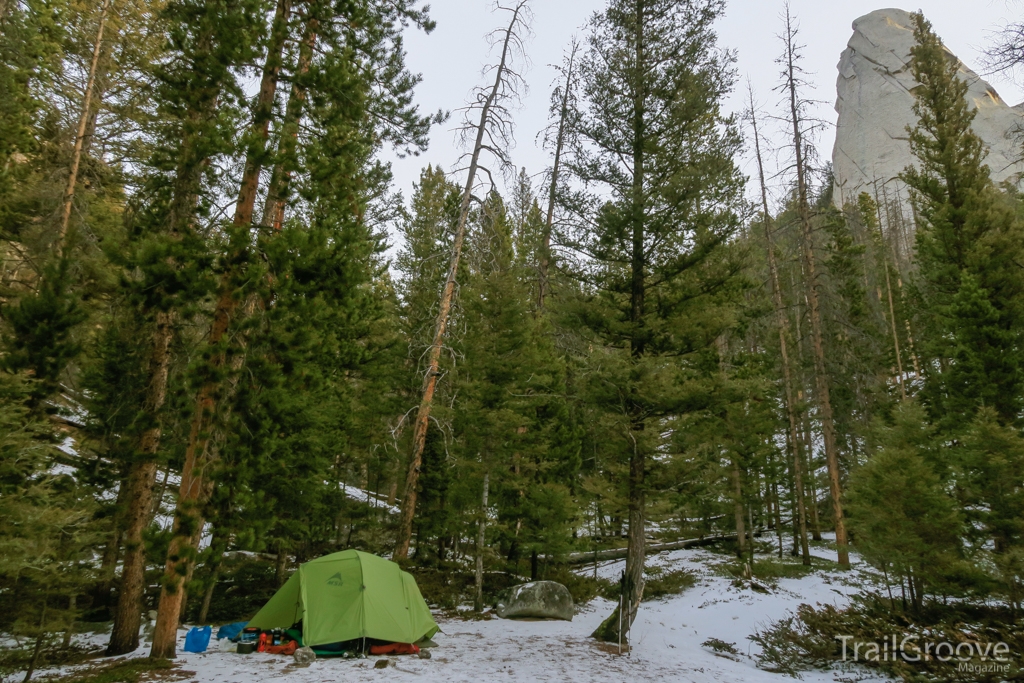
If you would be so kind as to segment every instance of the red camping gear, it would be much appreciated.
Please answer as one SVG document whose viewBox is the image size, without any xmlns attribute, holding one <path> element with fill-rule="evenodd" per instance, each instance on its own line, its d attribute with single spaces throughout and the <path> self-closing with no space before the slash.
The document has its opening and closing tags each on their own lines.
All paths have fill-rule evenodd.
<svg viewBox="0 0 1024 683">
<path fill-rule="evenodd" d="M 374 645 L 370 647 L 370 653 L 376 655 L 399 654 L 418 654 L 420 649 L 417 645 L 405 643 L 392 643 L 383 645 Z"/>
<path fill-rule="evenodd" d="M 267 646 L 265 650 L 268 654 L 283 655 L 293 655 L 298 648 L 298 644 L 294 639 L 285 644 Z"/>
</svg>

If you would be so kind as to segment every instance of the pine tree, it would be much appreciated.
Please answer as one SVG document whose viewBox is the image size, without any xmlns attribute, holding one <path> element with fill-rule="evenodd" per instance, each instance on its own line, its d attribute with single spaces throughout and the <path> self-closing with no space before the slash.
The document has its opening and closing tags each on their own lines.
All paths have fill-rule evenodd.
<svg viewBox="0 0 1024 683">
<path fill-rule="evenodd" d="M 130 282 L 134 308 L 152 326 L 147 391 L 139 421 L 143 423 L 123 485 L 129 488 L 123 525 L 126 550 L 114 627 L 107 650 L 110 655 L 128 652 L 137 648 L 144 565 L 142 530 L 148 524 L 171 358 L 170 348 L 176 316 L 210 291 L 209 253 L 196 221 L 208 211 L 212 200 L 211 185 L 217 180 L 210 161 L 231 151 L 236 99 L 240 92 L 233 67 L 251 58 L 253 17 L 260 3 L 194 3 L 184 0 L 166 5 L 163 15 L 179 53 L 159 66 L 157 97 L 166 116 L 159 122 L 158 143 L 148 164 L 151 173 L 139 199 L 141 206 L 134 228 L 127 266 L 142 275 Z"/>
<path fill-rule="evenodd" d="M 1023 598 L 1021 580 L 1024 554 L 1024 439 L 1016 429 L 1000 424 L 998 412 L 986 406 L 980 410 L 977 417 L 964 435 L 963 448 L 958 450 L 958 460 L 955 464 L 957 486 L 967 530 L 965 534 L 976 564 L 983 567 L 994 566 L 1002 589 L 1012 610 L 1020 609 Z"/>
<path fill-rule="evenodd" d="M 570 546 L 570 523 L 575 515 L 571 494 L 579 466 L 578 447 L 564 403 L 564 372 L 561 359 L 544 330 L 544 323 L 535 316 L 534 269 L 519 263 L 513 247 L 516 233 L 523 231 L 535 234 L 539 216 L 533 195 L 524 189 L 519 216 L 509 216 L 498 194 L 492 193 L 485 202 L 469 239 L 473 246 L 469 277 L 462 296 L 465 333 L 462 343 L 465 358 L 456 366 L 459 403 L 455 425 L 466 469 L 481 470 L 492 499 L 510 506 L 497 515 L 504 528 L 491 531 L 512 562 L 524 553 L 534 557 L 543 555 L 552 560 L 564 555 Z"/>
<path fill-rule="evenodd" d="M 810 325 L 810 342 L 814 382 L 814 398 L 817 405 L 827 468 L 838 552 L 839 565 L 849 567 L 848 541 L 843 520 L 841 470 L 836 440 L 835 419 L 831 395 L 832 389 L 826 368 L 824 342 L 824 326 L 822 321 L 819 272 L 814 252 L 811 202 L 808 174 L 805 109 L 807 102 L 801 98 L 799 90 L 802 85 L 800 62 L 800 46 L 796 43 L 798 31 L 787 3 L 784 16 L 785 24 L 783 55 L 777 60 L 782 66 L 782 89 L 787 105 L 788 122 L 792 131 L 792 143 L 796 176 L 795 208 L 800 227 L 800 248 L 802 259 L 805 295 Z"/>
<path fill-rule="evenodd" d="M 60 377 L 68 363 L 81 352 L 81 345 L 73 334 L 76 326 L 84 320 L 86 315 L 70 287 L 69 261 L 62 259 L 59 263 L 45 270 L 38 292 L 28 293 L 18 299 L 16 305 L 7 307 L 2 312 L 10 332 L 3 337 L 7 348 L 3 358 L 4 367 L 11 372 L 28 371 L 40 381 L 33 386 L 35 404 L 57 392 Z"/>
<path fill-rule="evenodd" d="M 681 355 L 710 343 L 722 321 L 696 308 L 719 294 L 734 273 L 722 248 L 738 222 L 732 208 L 742 185 L 732 160 L 740 142 L 733 122 L 722 115 L 718 103 L 732 86 L 731 55 L 716 50 L 713 23 L 723 10 L 722 2 L 681 3 L 670 0 L 626 0 L 613 2 L 591 22 L 588 52 L 582 63 L 581 98 L 584 107 L 573 135 L 581 144 L 571 171 L 592 194 L 577 195 L 572 207 L 581 224 L 594 227 L 577 235 L 575 247 L 593 260 L 593 268 L 580 273 L 596 294 L 578 314 L 599 343 L 618 350 L 614 375 L 606 380 L 618 389 L 609 398 L 628 423 L 628 442 L 621 445 L 629 455 L 629 549 L 626 567 L 622 632 L 629 631 L 643 595 L 648 458 L 657 446 L 659 422 L 671 405 L 672 385 L 664 357 Z M 602 639 L 618 639 L 618 610 L 594 634 Z"/>
<path fill-rule="evenodd" d="M 886 430 L 880 440 L 882 447 L 867 463 L 852 474 L 847 493 L 851 527 L 857 535 L 858 548 L 865 558 L 905 582 L 915 611 L 920 609 L 928 593 L 936 594 L 957 571 L 961 558 L 960 538 L 965 526 L 955 500 L 948 494 L 935 468 L 935 442 L 921 410 L 913 404 L 903 404 L 896 412 L 894 426 Z"/>
<path fill-rule="evenodd" d="M 0 626 L 5 632 L 32 638 L 32 653 L 24 681 L 29 680 L 40 659 L 46 641 L 52 633 L 68 630 L 77 617 L 76 598 L 86 590 L 92 579 L 88 561 L 96 539 L 93 521 L 94 502 L 92 492 L 72 474 L 65 474 L 55 469 L 57 439 L 47 418 L 32 409 L 33 396 L 38 394 L 31 379 L 0 371 L 0 482 L 0 513 L 5 521 L 0 536 L 0 604 L 3 609 Z"/>
<path fill-rule="evenodd" d="M 967 83 L 960 78 L 956 60 L 952 60 L 922 14 L 914 14 L 916 47 L 912 48 L 912 71 L 920 86 L 916 91 L 915 113 L 920 123 L 910 131 L 911 148 L 920 166 L 908 168 L 901 176 L 909 187 L 919 223 L 916 239 L 921 320 L 924 324 L 925 382 L 923 397 L 932 418 L 951 428 L 970 420 L 980 405 L 993 407 L 1005 423 L 1019 420 L 1022 396 L 1020 337 L 1024 284 L 1020 274 L 1021 226 L 1006 198 L 999 196 L 988 175 L 982 142 L 970 128 L 976 112 L 966 101 Z"/>
</svg>

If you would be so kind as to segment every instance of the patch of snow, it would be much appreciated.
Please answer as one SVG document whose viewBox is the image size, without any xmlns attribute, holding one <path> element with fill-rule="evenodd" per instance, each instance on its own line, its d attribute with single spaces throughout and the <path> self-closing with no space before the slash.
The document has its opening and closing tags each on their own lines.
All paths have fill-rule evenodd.
<svg viewBox="0 0 1024 683">
<path fill-rule="evenodd" d="M 79 454 L 76 448 L 76 441 L 68 435 L 57 448 L 66 454 L 72 456 L 77 457 Z"/>
<path fill-rule="evenodd" d="M 65 475 L 73 477 L 77 474 L 77 468 L 61 463 L 54 463 L 48 470 L 48 474 L 55 476 L 61 476 Z"/>
<path fill-rule="evenodd" d="M 400 508 L 393 505 L 388 505 L 386 501 L 382 500 L 374 493 L 349 485 L 342 483 L 341 486 L 343 494 L 352 499 L 369 505 L 376 508 L 382 508 L 390 514 L 400 514 Z"/>
</svg>

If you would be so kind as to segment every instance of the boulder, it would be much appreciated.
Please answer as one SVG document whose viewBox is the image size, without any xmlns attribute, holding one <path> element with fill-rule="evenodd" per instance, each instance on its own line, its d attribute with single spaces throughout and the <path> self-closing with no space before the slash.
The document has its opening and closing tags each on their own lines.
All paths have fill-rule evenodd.
<svg viewBox="0 0 1024 683">
<path fill-rule="evenodd" d="M 907 128 L 916 126 L 914 89 L 919 85 L 913 78 L 910 65 L 914 41 L 911 15 L 902 9 L 879 9 L 853 21 L 853 34 L 840 58 L 838 69 L 836 110 L 838 114 L 835 143 L 832 156 L 835 179 L 834 200 L 837 206 L 856 202 L 860 193 L 878 194 L 878 200 L 899 198 L 908 214 L 907 189 L 897 177 L 908 165 L 917 165 L 910 149 Z M 995 182 L 1009 181 L 1019 185 L 1021 172 L 1019 132 L 1024 124 L 1021 106 L 1012 107 L 1003 101 L 993 87 L 949 52 L 948 57 L 958 64 L 960 77 L 968 84 L 967 101 L 978 112 L 971 127 L 987 148 L 986 163 Z"/>
<path fill-rule="evenodd" d="M 551 581 L 536 581 L 514 586 L 510 591 L 506 604 L 499 604 L 497 612 L 501 618 L 535 618 L 573 620 L 574 604 L 570 593 L 564 585 Z"/>
</svg>

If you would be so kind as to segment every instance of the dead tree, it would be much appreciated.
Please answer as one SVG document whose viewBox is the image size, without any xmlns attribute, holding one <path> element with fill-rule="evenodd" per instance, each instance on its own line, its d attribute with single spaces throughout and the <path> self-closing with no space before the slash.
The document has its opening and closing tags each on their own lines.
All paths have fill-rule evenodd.
<svg viewBox="0 0 1024 683">
<path fill-rule="evenodd" d="M 516 55 L 525 58 L 523 41 L 530 29 L 529 24 L 532 17 L 527 0 L 520 0 L 514 5 L 496 5 L 497 10 L 512 13 L 507 26 L 490 34 L 494 43 L 501 45 L 500 61 L 484 70 L 485 74 L 494 73 L 493 85 L 476 88 L 472 102 L 464 109 L 465 119 L 461 132 L 466 140 L 473 138 L 473 146 L 462 158 L 468 160 L 467 172 L 446 280 L 441 294 L 432 343 L 427 352 L 427 365 L 422 383 L 421 398 L 414 424 L 411 453 L 405 484 L 396 546 L 392 557 L 396 560 L 408 558 L 416 506 L 418 481 L 434 395 L 440 371 L 440 360 L 457 283 L 457 277 L 474 190 L 477 185 L 477 174 L 483 172 L 493 181 L 490 170 L 481 164 L 482 153 L 488 152 L 503 170 L 510 168 L 507 151 L 513 140 L 513 125 L 511 108 L 526 87 L 522 75 L 513 68 Z"/>
<path fill-rule="evenodd" d="M 553 141 L 554 153 L 548 196 L 548 203 L 542 240 L 538 272 L 538 310 L 543 310 L 545 298 L 549 289 L 549 273 L 551 257 L 551 244 L 556 198 L 563 151 L 566 139 L 568 118 L 572 110 L 576 59 L 579 48 L 579 43 L 574 37 L 563 65 L 559 70 L 564 81 L 552 94 L 552 114 L 557 114 L 557 125 Z"/>
<path fill-rule="evenodd" d="M 82 110 L 77 128 L 68 180 L 64 192 L 55 250 L 58 259 L 63 257 L 64 247 L 75 195 L 78 175 L 89 123 L 91 119 L 93 93 L 95 88 L 98 66 L 103 45 L 104 32 L 112 0 L 104 0 L 100 13 L 97 31 L 90 63 L 86 86 L 83 96 Z"/>
<path fill-rule="evenodd" d="M 752 88 L 748 81 L 748 90 L 750 103 L 749 114 L 753 131 L 754 143 L 758 172 L 763 215 L 763 226 L 765 238 L 773 303 L 779 339 L 789 430 L 789 438 L 787 442 L 791 449 L 792 466 L 798 515 L 799 535 L 803 564 L 810 566 L 810 560 L 807 533 L 806 511 L 801 462 L 798 445 L 799 441 L 797 430 L 797 411 L 788 348 L 788 322 L 786 318 L 772 236 L 772 221 L 768 203 L 767 192 L 757 119 Z"/>
<path fill-rule="evenodd" d="M 839 564 L 843 567 L 849 567 L 848 544 L 841 498 L 842 493 L 834 422 L 829 383 L 825 365 L 823 335 L 815 258 L 813 250 L 813 232 L 808 195 L 808 184 L 805 154 L 804 105 L 798 91 L 805 84 L 801 77 L 799 47 L 796 43 L 797 32 L 788 3 L 784 13 L 785 31 L 782 36 L 784 51 L 779 61 L 783 65 L 781 90 L 785 93 L 789 111 L 789 122 L 792 128 L 797 184 L 797 211 L 801 232 L 801 248 L 804 264 L 806 281 L 805 286 L 811 326 L 811 341 L 815 382 L 815 398 L 819 409 L 833 508 Z"/>
</svg>

